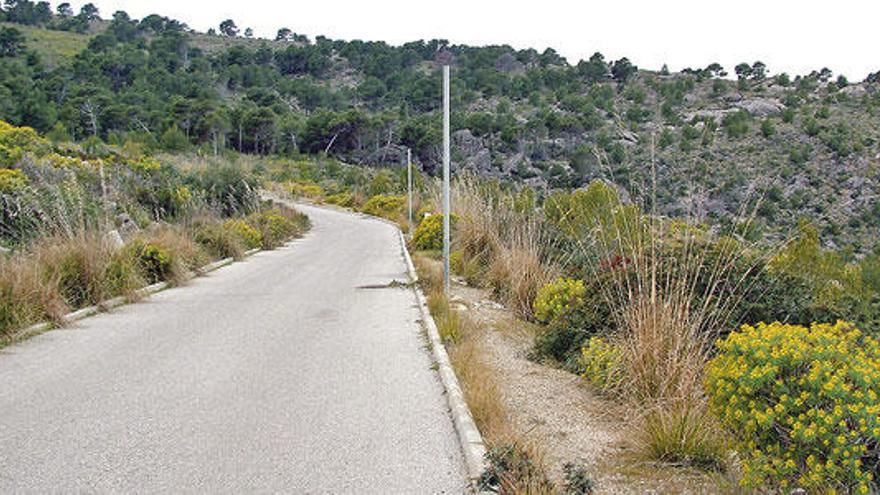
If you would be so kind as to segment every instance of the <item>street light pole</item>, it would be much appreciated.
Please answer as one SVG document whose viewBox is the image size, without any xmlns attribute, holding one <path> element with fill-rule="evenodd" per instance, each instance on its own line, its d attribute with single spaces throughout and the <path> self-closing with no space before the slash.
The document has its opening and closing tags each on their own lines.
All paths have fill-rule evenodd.
<svg viewBox="0 0 880 495">
<path fill-rule="evenodd" d="M 450 152 L 450 69 L 449 65 L 444 65 L 443 68 L 443 253 L 444 275 L 444 288 L 445 294 L 448 298 L 450 294 L 450 163 L 451 159 Z"/>
</svg>

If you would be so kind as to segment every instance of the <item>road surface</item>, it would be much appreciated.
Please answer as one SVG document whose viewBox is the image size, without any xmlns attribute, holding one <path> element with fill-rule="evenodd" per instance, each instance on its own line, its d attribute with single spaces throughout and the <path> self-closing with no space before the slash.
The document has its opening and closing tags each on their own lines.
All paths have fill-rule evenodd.
<svg viewBox="0 0 880 495">
<path fill-rule="evenodd" d="M 134 492 L 463 493 L 465 469 L 442 389 L 423 339 L 413 292 L 405 287 L 376 288 L 395 280 L 406 281 L 406 269 L 395 229 L 384 223 L 338 212 L 304 206 L 314 225 L 309 234 L 285 248 L 266 252 L 145 300 L 36 337 L 0 351 L 0 492 Z"/>
</svg>

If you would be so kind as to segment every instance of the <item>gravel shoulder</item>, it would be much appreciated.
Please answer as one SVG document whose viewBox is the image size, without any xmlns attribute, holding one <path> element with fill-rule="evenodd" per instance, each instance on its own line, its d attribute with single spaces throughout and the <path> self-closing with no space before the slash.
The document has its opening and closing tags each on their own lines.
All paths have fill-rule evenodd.
<svg viewBox="0 0 880 495">
<path fill-rule="evenodd" d="M 724 493 L 717 479 L 711 475 L 681 468 L 639 462 L 632 453 L 632 446 L 629 442 L 629 423 L 625 407 L 595 393 L 580 377 L 564 370 L 532 361 L 528 357 L 536 328 L 514 317 L 511 312 L 494 302 L 486 291 L 457 283 L 453 285 L 453 304 L 481 324 L 480 346 L 499 386 L 510 426 L 523 438 L 538 448 L 551 477 L 558 482 L 563 478 L 563 466 L 570 462 L 581 462 L 597 484 L 597 494 L 689 493 Z"/>
</svg>

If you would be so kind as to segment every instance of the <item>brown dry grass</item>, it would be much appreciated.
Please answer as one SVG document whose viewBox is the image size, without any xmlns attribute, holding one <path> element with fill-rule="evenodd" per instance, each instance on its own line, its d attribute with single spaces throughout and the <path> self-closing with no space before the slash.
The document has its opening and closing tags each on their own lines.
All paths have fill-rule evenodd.
<svg viewBox="0 0 880 495">
<path fill-rule="evenodd" d="M 418 252 L 413 258 L 423 288 L 427 294 L 429 309 L 434 318 L 449 355 L 453 367 L 461 385 L 465 400 L 489 450 L 496 452 L 501 451 L 509 454 L 512 468 L 501 473 L 498 493 L 509 494 L 538 495 L 556 493 L 555 489 L 548 480 L 542 454 L 537 445 L 526 441 L 511 428 L 496 377 L 487 361 L 485 352 L 481 347 L 480 333 L 487 330 L 466 313 L 451 308 L 443 293 L 443 281 L 442 266 Z"/>
</svg>

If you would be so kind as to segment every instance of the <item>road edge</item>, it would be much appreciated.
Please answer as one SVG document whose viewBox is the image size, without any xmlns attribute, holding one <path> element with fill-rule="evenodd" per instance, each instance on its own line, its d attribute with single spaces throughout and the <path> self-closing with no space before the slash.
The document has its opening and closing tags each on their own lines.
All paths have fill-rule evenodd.
<svg viewBox="0 0 880 495">
<path fill-rule="evenodd" d="M 445 389 L 454 424 L 465 459 L 469 477 L 472 483 L 479 479 L 487 467 L 485 459 L 487 451 L 481 434 L 475 423 L 460 386 L 458 379 L 452 366 L 433 317 L 428 309 L 427 300 L 418 283 L 418 276 L 413 263 L 403 234 L 398 226 L 394 225 L 397 229 L 401 249 L 406 265 L 412 288 L 417 300 L 423 326 L 426 331 L 441 380 Z"/>
</svg>

